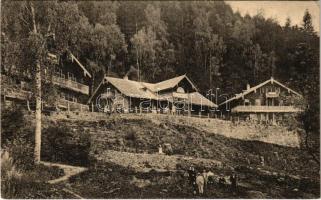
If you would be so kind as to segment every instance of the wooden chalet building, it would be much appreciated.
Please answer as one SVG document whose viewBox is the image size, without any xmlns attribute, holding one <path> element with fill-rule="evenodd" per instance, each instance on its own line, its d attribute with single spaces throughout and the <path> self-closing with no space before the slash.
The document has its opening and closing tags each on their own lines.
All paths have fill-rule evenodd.
<svg viewBox="0 0 321 200">
<path fill-rule="evenodd" d="M 86 69 L 72 53 L 67 52 L 59 58 L 59 57 L 48 52 L 48 60 L 54 63 L 55 67 L 53 74 L 49 75 L 44 74 L 46 78 L 43 82 L 47 82 L 52 81 L 53 84 L 57 86 L 59 97 L 56 103 L 56 108 L 65 110 L 76 111 L 89 111 L 89 106 L 86 104 L 89 97 L 89 86 L 91 78 L 91 74 Z M 3 102 L 2 106 L 7 106 L 13 104 L 18 104 L 27 105 L 28 109 L 34 104 L 33 99 L 32 89 L 30 85 L 32 77 L 31 77 L 30 73 L 26 73 L 18 78 L 12 72 L 10 76 L 2 72 L 1 77 L 1 82 L 2 86 L 1 91 L 1 95 Z M 48 108 L 49 106 L 44 101 L 43 108 Z"/>
<path fill-rule="evenodd" d="M 296 106 L 296 99 L 303 98 L 300 94 L 284 85 L 271 77 L 270 79 L 256 86 L 251 87 L 247 84 L 247 89 L 231 98 L 220 104 L 219 105 L 219 109 L 226 112 L 226 108 L 230 108 L 229 112 L 230 111 L 233 116 L 239 119 L 248 120 L 271 123 L 275 124 L 276 123 L 281 121 L 287 115 L 302 111 Z"/>
<path fill-rule="evenodd" d="M 126 112 L 145 112 L 166 113 L 170 112 L 180 114 L 185 114 L 189 115 L 194 114 L 198 114 L 201 112 L 209 112 L 211 108 L 215 108 L 218 106 L 199 93 L 198 89 L 186 75 L 182 75 L 174 78 L 157 83 L 148 83 L 129 80 L 127 76 L 123 78 L 105 77 L 94 92 L 88 102 L 91 104 L 94 110 L 104 112 L 113 112 L 117 111 Z"/>
<path fill-rule="evenodd" d="M 90 94 L 90 89 L 89 84 L 90 86 L 92 76 L 87 70 L 71 52 L 67 52 L 59 59 L 58 63 L 55 68 L 53 75 L 51 76 L 53 84 L 57 85 L 58 87 L 60 97 L 57 104 L 58 108 L 66 110 L 75 111 L 89 111 L 89 106 L 86 104 Z"/>
</svg>

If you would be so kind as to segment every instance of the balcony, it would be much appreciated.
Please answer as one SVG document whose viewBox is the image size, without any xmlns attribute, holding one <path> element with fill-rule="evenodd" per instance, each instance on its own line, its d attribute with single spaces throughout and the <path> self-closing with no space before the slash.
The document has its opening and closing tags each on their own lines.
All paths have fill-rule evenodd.
<svg viewBox="0 0 321 200">
<path fill-rule="evenodd" d="M 31 92 L 27 91 L 17 88 L 4 88 L 2 91 L 2 95 L 3 95 L 7 98 L 18 99 L 22 100 L 26 100 L 30 98 L 32 96 Z"/>
<path fill-rule="evenodd" d="M 267 92 L 266 94 L 266 98 L 278 98 L 280 93 L 278 92 Z"/>
<path fill-rule="evenodd" d="M 67 88 L 84 94 L 89 95 L 89 86 L 83 84 L 67 79 L 56 76 L 53 76 L 53 83 L 65 88 Z"/>
<path fill-rule="evenodd" d="M 76 102 L 69 101 L 64 99 L 59 99 L 58 102 L 58 107 L 61 108 L 71 111 L 89 111 L 89 106 L 87 105 Z"/>
<path fill-rule="evenodd" d="M 237 106 L 233 108 L 232 107 L 232 112 L 239 112 L 256 113 L 286 113 L 299 112 L 302 110 L 293 106 Z"/>
</svg>

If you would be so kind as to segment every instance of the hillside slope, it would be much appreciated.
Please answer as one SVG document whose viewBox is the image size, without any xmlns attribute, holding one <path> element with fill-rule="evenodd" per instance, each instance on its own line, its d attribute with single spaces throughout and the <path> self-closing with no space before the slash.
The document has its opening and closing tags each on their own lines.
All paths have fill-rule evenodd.
<svg viewBox="0 0 321 200">
<path fill-rule="evenodd" d="M 221 133 L 210 132 L 188 122 L 189 118 L 182 118 L 179 123 L 169 118 L 160 119 L 145 115 L 119 115 L 109 116 L 104 115 L 89 119 L 84 117 L 76 118 L 46 118 L 45 125 L 65 126 L 73 130 L 75 140 L 84 133 L 89 133 L 91 142 L 90 153 L 91 161 L 88 171 L 74 179 L 71 184 L 82 196 L 90 198 L 157 198 L 164 197 L 186 198 L 190 197 L 189 188 L 183 176 L 179 175 L 181 170 L 187 169 L 191 164 L 200 170 L 205 168 L 213 170 L 217 176 L 228 176 L 233 169 L 237 170 L 240 176 L 241 192 L 236 196 L 231 195 L 228 190 L 215 188 L 215 192 L 209 192 L 207 197 L 216 198 L 241 197 L 248 198 L 253 196 L 248 194 L 251 190 L 263 192 L 265 197 L 276 198 L 295 197 L 292 190 L 299 188 L 298 196 L 309 198 L 319 196 L 319 184 L 318 165 L 311 161 L 306 153 L 302 149 L 262 142 L 228 137 Z M 157 155 L 158 145 L 168 143 L 172 149 L 172 156 Z M 107 185 L 111 193 L 105 193 L 101 188 Z M 262 157 L 265 161 L 262 166 Z M 87 188 L 88 184 L 92 186 Z"/>
</svg>

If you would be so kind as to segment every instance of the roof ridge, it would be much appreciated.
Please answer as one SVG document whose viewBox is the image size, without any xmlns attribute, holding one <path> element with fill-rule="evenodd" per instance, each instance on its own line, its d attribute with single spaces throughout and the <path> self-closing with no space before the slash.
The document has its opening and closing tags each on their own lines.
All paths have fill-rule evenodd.
<svg viewBox="0 0 321 200">
<path fill-rule="evenodd" d="M 271 76 L 271 78 L 267 79 L 267 80 L 252 87 L 247 90 L 240 93 L 235 94 L 233 97 L 225 101 L 218 105 L 222 105 L 231 101 L 235 99 L 238 99 L 243 96 L 248 94 L 265 85 L 270 82 L 273 83 L 275 83 L 281 86 L 282 87 L 287 89 L 291 91 L 297 95 L 302 96 L 302 95 L 286 86 L 275 79 Z"/>
<path fill-rule="evenodd" d="M 168 79 L 155 83 L 153 84 L 158 84 L 164 82 L 172 80 L 177 78 L 186 76 L 186 74 L 178 76 Z"/>
</svg>

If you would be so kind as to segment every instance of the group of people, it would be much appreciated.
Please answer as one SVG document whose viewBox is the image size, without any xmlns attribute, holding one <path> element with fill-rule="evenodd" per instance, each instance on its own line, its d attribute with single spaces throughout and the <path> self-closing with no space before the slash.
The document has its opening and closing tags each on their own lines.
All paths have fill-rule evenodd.
<svg viewBox="0 0 321 200">
<path fill-rule="evenodd" d="M 198 191 L 199 196 L 204 194 L 204 189 L 208 187 L 208 185 L 211 185 L 215 183 L 214 173 L 210 171 L 205 170 L 205 169 L 201 172 L 197 172 L 194 167 L 191 166 L 188 170 L 188 173 L 189 183 L 192 187 L 193 191 L 193 194 L 196 195 Z M 230 176 L 229 178 L 231 183 L 231 187 L 232 192 L 236 192 L 237 190 L 238 177 L 236 173 L 234 171 Z M 218 184 L 221 186 L 225 186 L 226 182 L 225 178 L 224 177 L 220 177 L 218 180 Z"/>
</svg>

